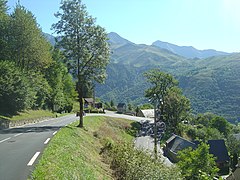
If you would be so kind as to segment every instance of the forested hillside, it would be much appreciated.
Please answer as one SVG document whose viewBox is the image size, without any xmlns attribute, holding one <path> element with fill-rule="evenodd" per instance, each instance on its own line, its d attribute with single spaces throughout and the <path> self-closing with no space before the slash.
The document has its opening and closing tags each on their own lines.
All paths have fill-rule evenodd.
<svg viewBox="0 0 240 180">
<path fill-rule="evenodd" d="M 196 58 L 190 59 L 185 58 L 170 51 L 153 45 L 150 46 L 142 44 L 135 44 L 123 38 L 115 33 L 109 33 L 109 42 L 111 46 L 111 62 L 107 68 L 107 78 L 105 84 L 102 85 L 96 84 L 96 95 L 104 101 L 108 101 L 112 100 L 116 103 L 121 102 L 131 103 L 138 105 L 148 102 L 148 101 L 144 96 L 144 92 L 148 85 L 142 74 L 148 70 L 154 68 L 159 68 L 163 71 L 173 74 L 175 78 L 179 80 L 179 86 L 183 89 L 183 93 L 190 99 L 194 113 L 199 113 L 212 112 L 223 116 L 232 121 L 239 120 L 240 116 L 240 100 L 240 74 L 239 70 L 240 64 L 240 54 L 236 53 L 223 56 L 215 56 L 203 59 Z"/>
<path fill-rule="evenodd" d="M 222 115 L 232 121 L 234 121 L 240 117 L 239 109 L 240 87 L 240 74 L 239 70 L 240 64 L 240 54 L 232 54 L 225 56 L 217 56 L 204 59 L 192 58 L 194 59 L 188 59 L 161 48 L 155 46 L 139 45 L 133 43 L 126 40 L 121 42 L 118 36 L 118 41 L 110 41 L 112 49 L 111 64 L 108 66 L 107 71 L 108 77 L 104 85 L 97 85 L 96 92 L 98 97 L 99 97 L 106 101 L 114 100 L 116 103 L 121 102 L 131 102 L 137 105 L 148 101 L 144 96 L 144 92 L 148 85 L 142 75 L 142 73 L 152 68 L 159 68 L 163 71 L 173 74 L 175 78 L 179 80 L 179 84 L 186 96 L 190 99 L 194 113 L 201 113 L 210 112 Z"/>
</svg>

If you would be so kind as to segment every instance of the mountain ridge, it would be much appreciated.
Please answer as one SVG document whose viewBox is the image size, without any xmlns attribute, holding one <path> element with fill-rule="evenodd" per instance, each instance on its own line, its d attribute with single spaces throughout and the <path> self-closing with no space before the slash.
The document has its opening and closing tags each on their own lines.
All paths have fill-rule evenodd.
<svg viewBox="0 0 240 180">
<path fill-rule="evenodd" d="M 212 49 L 199 50 L 195 48 L 192 46 L 179 46 L 171 43 L 165 42 L 158 40 L 154 42 L 153 41 L 152 45 L 157 46 L 161 48 L 166 49 L 174 53 L 182 56 L 188 58 L 199 58 L 201 59 L 210 57 L 215 56 L 225 55 L 229 55 L 230 53 L 225 52 L 221 51 L 219 51 Z"/>
<path fill-rule="evenodd" d="M 152 45 L 136 44 L 123 38 L 117 34 L 112 34 L 108 37 L 114 36 L 114 38 L 109 40 L 111 51 L 110 63 L 107 67 L 107 72 L 108 76 L 106 80 L 105 84 L 96 84 L 96 96 L 100 98 L 104 101 L 108 101 L 112 100 L 116 103 L 120 102 L 131 103 L 138 105 L 149 102 L 144 96 L 144 92 L 149 86 L 142 74 L 150 69 L 158 68 L 162 71 L 170 73 L 179 81 L 179 85 L 182 89 L 185 96 L 190 99 L 194 113 L 200 113 L 211 112 L 222 116 L 233 122 L 237 120 L 240 121 L 240 70 L 240 53 L 233 53 L 225 55 L 215 56 L 211 56 L 203 59 L 197 58 L 191 59 L 184 57 L 165 49 Z"/>
</svg>

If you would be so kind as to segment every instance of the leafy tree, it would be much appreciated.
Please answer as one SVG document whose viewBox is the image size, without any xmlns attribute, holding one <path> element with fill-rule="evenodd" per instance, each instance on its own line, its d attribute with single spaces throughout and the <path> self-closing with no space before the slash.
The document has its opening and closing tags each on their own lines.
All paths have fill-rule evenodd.
<svg viewBox="0 0 240 180">
<path fill-rule="evenodd" d="M 110 102 L 110 107 L 114 107 L 114 101 L 112 99 Z"/>
<path fill-rule="evenodd" d="M 127 107 L 128 105 L 128 110 L 131 111 L 133 110 L 133 105 L 131 103 L 128 103 Z"/>
<path fill-rule="evenodd" d="M 145 96 L 155 101 L 156 104 L 156 100 L 160 105 L 160 112 L 162 118 L 163 116 L 164 108 L 165 107 L 161 105 L 165 103 L 165 97 L 166 97 L 169 90 L 171 88 L 177 85 L 178 83 L 173 77 L 172 75 L 162 72 L 158 69 L 152 69 L 145 73 L 144 74 L 148 82 L 152 84 L 152 87 L 148 88 L 145 92 Z"/>
<path fill-rule="evenodd" d="M 35 18 L 31 12 L 27 10 L 22 6 L 18 4 L 11 15 L 10 21 L 10 30 L 8 33 L 8 42 L 11 52 L 11 57 L 8 59 L 15 61 L 18 66 L 22 69 L 39 71 L 46 67 L 52 61 L 50 51 L 50 44 L 46 40 L 43 35 L 41 29 L 39 28 Z"/>
<path fill-rule="evenodd" d="M 186 180 L 194 180 L 199 179 L 212 180 L 217 173 L 219 169 L 216 166 L 216 164 L 214 158 L 212 154 L 209 154 L 209 147 L 206 143 L 201 143 L 198 147 L 197 149 L 193 150 L 191 148 L 185 149 L 179 152 L 178 155 L 179 161 L 177 164 L 180 169 L 183 176 Z"/>
<path fill-rule="evenodd" d="M 194 118 L 193 123 L 197 125 L 197 124 L 201 124 L 205 126 L 206 127 L 211 127 L 211 119 L 215 118 L 216 116 L 215 114 L 207 112 L 207 113 L 202 114 L 198 114 L 196 118 Z"/>
<path fill-rule="evenodd" d="M 16 67 L 14 63 L 5 61 L 0 61 L 0 112 L 4 114 L 13 114 L 24 109 L 29 106 L 28 101 L 29 103 L 31 92 L 28 81 L 24 73 L 23 73 Z"/>
<path fill-rule="evenodd" d="M 5 14 L 6 14 L 8 8 L 7 7 L 7 1 L 5 0 L 0 0 L 0 15 Z"/>
<path fill-rule="evenodd" d="M 141 104 L 140 109 L 144 110 L 145 109 L 153 109 L 154 108 L 152 104 L 148 103 L 146 103 L 142 105 Z"/>
<path fill-rule="evenodd" d="M 0 60 L 7 60 L 9 56 L 8 38 L 9 26 L 9 17 L 7 13 L 7 1 L 3 0 L 0 0 Z"/>
<path fill-rule="evenodd" d="M 75 96 L 74 84 L 71 76 L 68 72 L 66 66 L 62 63 L 63 59 L 62 53 L 58 49 L 54 49 L 52 52 L 53 62 L 46 70 L 45 72 L 45 76 L 51 88 L 50 97 L 48 101 L 48 105 L 54 112 L 68 111 L 68 112 L 72 110 L 73 103 Z"/>
<path fill-rule="evenodd" d="M 38 72 L 30 71 L 25 74 L 27 74 L 27 78 L 29 83 L 29 87 L 31 88 L 31 97 L 29 103 L 28 102 L 29 106 L 26 108 L 37 109 L 48 109 L 47 102 L 50 97 L 51 89 L 51 88 L 48 82 L 44 76 L 44 75 Z"/>
<path fill-rule="evenodd" d="M 68 66 L 77 79 L 77 88 L 80 107 L 80 120 L 79 127 L 83 127 L 83 100 L 84 86 L 87 82 L 92 81 L 103 82 L 106 76 L 105 73 L 107 65 L 109 61 L 109 54 L 110 56 L 109 47 L 107 41 L 107 34 L 103 28 L 95 24 L 95 19 L 88 15 L 86 8 L 81 2 L 81 0 L 64 0 L 61 4 L 60 8 L 63 12 L 58 12 L 54 15 L 60 19 L 57 23 L 53 25 L 53 28 L 59 36 L 59 40 L 56 44 L 60 47 L 63 48 L 63 52 L 68 61 Z"/>
<path fill-rule="evenodd" d="M 238 162 L 238 158 L 240 154 L 240 140 L 237 140 L 236 137 L 235 138 L 232 134 L 228 136 L 227 139 L 226 143 L 227 143 L 228 150 L 232 158 L 232 160 L 231 164 L 233 169 L 235 169 L 236 166 Z"/>
<path fill-rule="evenodd" d="M 211 127 L 215 128 L 219 130 L 219 132 L 223 133 L 225 136 L 226 138 L 230 130 L 230 124 L 225 118 L 218 116 L 214 118 L 211 120 Z"/>
<path fill-rule="evenodd" d="M 165 112 L 165 117 L 168 127 L 169 125 L 168 129 L 171 129 L 171 132 L 173 132 L 177 134 L 179 134 L 181 133 L 178 125 L 180 123 L 184 120 L 186 120 L 186 118 L 188 115 L 191 108 L 190 105 L 190 100 L 184 96 L 183 97 L 182 92 L 179 88 L 175 87 L 170 89 L 169 89 L 167 94 L 165 98 L 165 103 L 163 104 Z"/>
</svg>

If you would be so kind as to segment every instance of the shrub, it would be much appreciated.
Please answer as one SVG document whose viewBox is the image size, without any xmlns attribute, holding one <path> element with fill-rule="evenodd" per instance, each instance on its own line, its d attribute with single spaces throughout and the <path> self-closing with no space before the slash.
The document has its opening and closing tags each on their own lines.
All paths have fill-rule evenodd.
<svg viewBox="0 0 240 180">
<path fill-rule="evenodd" d="M 182 179 L 179 171 L 177 168 L 173 167 L 170 168 L 165 166 L 160 160 L 156 160 L 147 153 L 143 151 L 135 149 L 132 145 L 118 143 L 119 144 L 109 146 L 109 143 L 105 146 L 110 148 L 104 148 L 108 158 L 110 159 L 111 168 L 114 170 L 114 174 L 117 179 L 141 179 L 152 180 L 156 179 L 160 180 L 173 179 Z"/>
</svg>

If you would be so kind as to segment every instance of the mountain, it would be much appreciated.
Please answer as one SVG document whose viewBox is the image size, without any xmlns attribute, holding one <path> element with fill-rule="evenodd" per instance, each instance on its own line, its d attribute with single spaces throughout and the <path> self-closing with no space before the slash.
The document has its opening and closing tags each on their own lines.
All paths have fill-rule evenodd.
<svg viewBox="0 0 240 180">
<path fill-rule="evenodd" d="M 54 36 L 47 33 L 43 33 L 43 36 L 49 41 L 52 46 L 54 46 L 56 41 L 55 42 L 55 37 Z"/>
<path fill-rule="evenodd" d="M 110 33 L 108 36 L 112 54 L 110 63 L 107 68 L 107 78 L 105 84 L 96 84 L 96 96 L 101 98 L 104 101 L 114 100 L 115 104 L 120 102 L 131 103 L 138 105 L 149 102 L 144 96 L 144 91 L 150 86 L 143 77 L 143 73 L 152 68 L 159 68 L 165 72 L 171 73 L 175 78 L 179 80 L 179 85 L 182 89 L 185 96 L 190 99 L 194 113 L 200 113 L 211 112 L 223 116 L 234 123 L 236 120 L 240 121 L 240 66 L 240 53 L 230 54 L 223 55 L 223 54 L 216 53 L 217 51 L 210 51 L 211 56 L 212 56 L 211 52 L 215 52 L 217 56 L 199 59 L 200 58 L 190 59 L 179 55 L 167 49 L 161 48 L 155 45 L 134 44 L 115 33 Z M 185 47 L 190 51 L 195 49 L 192 47 L 189 48 Z"/>
<path fill-rule="evenodd" d="M 117 45 L 118 45 L 133 44 L 135 44 L 123 38 L 116 33 L 114 32 L 110 32 L 108 35 L 108 39 L 109 39 L 108 41 L 112 46 Z"/>
<path fill-rule="evenodd" d="M 161 48 L 166 49 L 172 52 L 173 53 L 180 55 L 187 58 L 206 58 L 214 56 L 226 55 L 230 54 L 229 53 L 218 51 L 212 49 L 204 50 L 199 50 L 191 46 L 180 46 L 166 42 L 163 42 L 158 40 L 158 41 L 153 42 L 152 45 L 157 46 Z"/>
<path fill-rule="evenodd" d="M 200 54 L 204 52 L 206 57 L 206 52 L 212 57 L 197 59 L 190 59 L 176 54 L 169 50 L 153 45 L 150 46 L 146 45 L 130 43 L 118 41 L 120 44 L 115 43 L 113 47 L 110 42 L 112 49 L 111 62 L 107 69 L 108 77 L 104 85 L 97 85 L 96 90 L 98 98 L 99 97 L 106 101 L 114 100 L 115 103 L 122 102 L 130 102 L 135 104 L 135 105 L 148 102 L 146 98 L 144 98 L 144 92 L 149 86 L 142 74 L 146 71 L 153 68 L 159 68 L 163 71 L 173 74 L 175 78 L 179 80 L 179 85 L 183 90 L 184 95 L 190 99 L 194 113 L 200 113 L 211 112 L 223 116 L 233 122 L 238 119 L 240 120 L 240 71 L 240 54 L 226 54 L 213 50 L 214 51 L 201 51 L 197 53 Z M 215 55 L 219 55 L 213 57 L 211 52 L 215 52 Z M 190 50 L 195 48 L 189 48 Z"/>
</svg>

